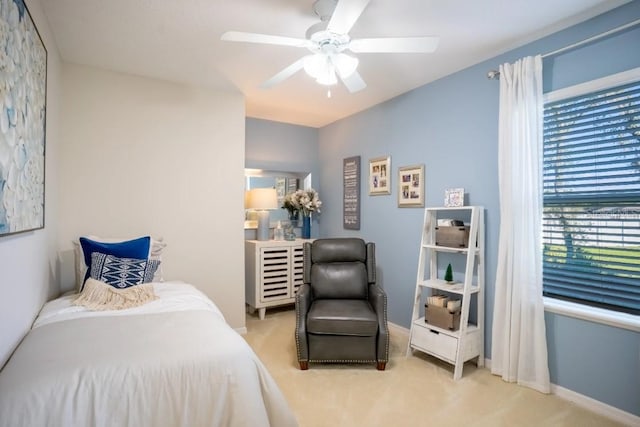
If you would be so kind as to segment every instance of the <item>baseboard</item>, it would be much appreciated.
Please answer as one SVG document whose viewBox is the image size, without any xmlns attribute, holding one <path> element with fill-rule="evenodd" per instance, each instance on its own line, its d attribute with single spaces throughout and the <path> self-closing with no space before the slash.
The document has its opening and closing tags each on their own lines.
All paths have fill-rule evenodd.
<svg viewBox="0 0 640 427">
<path fill-rule="evenodd" d="M 581 407 L 625 425 L 634 426 L 640 426 L 640 417 L 617 408 L 597 400 L 560 386 L 551 383 L 551 394 L 558 396 L 558 397 L 571 402 Z M 390 322 L 388 322 L 389 330 L 398 334 L 404 335 L 408 338 L 410 331 L 406 328 Z M 491 359 L 484 357 L 485 368 L 491 370 Z"/>
<path fill-rule="evenodd" d="M 239 328 L 234 328 L 234 329 L 238 334 L 243 335 L 247 334 L 247 329 L 246 327 L 243 327 Z"/>
<path fill-rule="evenodd" d="M 404 335 L 408 338 L 409 334 L 409 329 L 393 323 L 392 322 L 388 322 L 388 327 L 390 331 L 394 331 L 399 334 Z"/>
<path fill-rule="evenodd" d="M 572 402 L 579 406 L 616 421 L 629 426 L 640 426 L 640 417 L 604 403 L 597 400 L 560 386 L 553 384 L 551 386 L 551 393 L 565 400 Z"/>
<path fill-rule="evenodd" d="M 625 425 L 636 426 L 640 426 L 640 417 L 592 398 L 571 390 L 551 383 L 551 394 L 555 395 L 564 400 L 570 401 L 576 405 Z M 485 367 L 490 370 L 491 368 L 491 359 L 485 358 Z"/>
</svg>

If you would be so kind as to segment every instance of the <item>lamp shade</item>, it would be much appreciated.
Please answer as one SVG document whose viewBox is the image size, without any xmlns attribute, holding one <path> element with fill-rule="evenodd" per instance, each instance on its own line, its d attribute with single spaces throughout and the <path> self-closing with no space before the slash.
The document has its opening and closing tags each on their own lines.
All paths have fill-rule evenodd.
<svg viewBox="0 0 640 427">
<path fill-rule="evenodd" d="M 250 209 L 261 210 L 266 210 L 277 209 L 278 207 L 276 190 L 273 188 L 256 188 L 248 191 L 246 195 L 245 200 L 246 208 Z"/>
</svg>

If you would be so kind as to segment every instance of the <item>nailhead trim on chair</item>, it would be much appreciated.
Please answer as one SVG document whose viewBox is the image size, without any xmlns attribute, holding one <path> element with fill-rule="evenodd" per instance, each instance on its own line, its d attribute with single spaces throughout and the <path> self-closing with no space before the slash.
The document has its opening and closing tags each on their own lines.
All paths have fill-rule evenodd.
<svg viewBox="0 0 640 427">
<path fill-rule="evenodd" d="M 332 359 L 328 360 L 320 359 L 318 360 L 314 359 L 310 359 L 309 362 L 314 363 L 362 363 L 360 364 L 369 363 L 376 363 L 379 361 L 375 360 L 340 360 Z"/>
<path fill-rule="evenodd" d="M 384 297 L 384 322 L 387 326 L 387 331 L 386 350 L 385 359 L 381 361 L 384 362 L 388 362 L 389 356 L 389 346 L 390 338 L 388 329 L 387 308 L 387 297 L 385 292 Z"/>
<path fill-rule="evenodd" d="M 301 322 L 300 316 L 300 312 L 297 307 L 299 307 L 300 302 L 299 299 L 299 295 L 296 291 L 295 297 L 296 315 L 296 324 L 295 335 L 296 345 L 297 357 L 299 362 L 304 362 L 309 360 L 301 360 L 300 349 L 300 344 L 298 335 L 297 331 L 299 330 L 300 320 Z"/>
</svg>

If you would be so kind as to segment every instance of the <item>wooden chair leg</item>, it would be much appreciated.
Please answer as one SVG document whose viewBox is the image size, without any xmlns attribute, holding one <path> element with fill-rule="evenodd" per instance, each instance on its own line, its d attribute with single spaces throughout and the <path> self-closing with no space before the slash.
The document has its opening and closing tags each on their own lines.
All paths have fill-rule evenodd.
<svg viewBox="0 0 640 427">
<path fill-rule="evenodd" d="M 308 361 L 301 361 L 299 362 L 300 366 L 300 369 L 303 370 L 308 370 Z"/>
<path fill-rule="evenodd" d="M 386 366 L 386 362 L 377 362 L 377 370 L 382 371 L 384 371 Z"/>
</svg>

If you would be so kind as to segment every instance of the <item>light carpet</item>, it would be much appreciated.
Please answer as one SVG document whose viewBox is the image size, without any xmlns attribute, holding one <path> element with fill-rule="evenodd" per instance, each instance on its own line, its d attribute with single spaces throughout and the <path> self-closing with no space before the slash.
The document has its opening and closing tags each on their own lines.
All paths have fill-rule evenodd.
<svg viewBox="0 0 640 427">
<path fill-rule="evenodd" d="M 505 382 L 485 369 L 469 362 L 465 365 L 462 380 L 453 381 L 453 366 L 418 352 L 405 358 L 407 338 L 404 334 L 391 333 L 390 360 L 385 371 L 377 371 L 374 365 L 359 365 L 311 364 L 308 371 L 299 371 L 294 341 L 295 315 L 293 308 L 268 309 L 265 320 L 259 320 L 257 314 L 247 314 L 247 333 L 244 337 L 266 366 L 283 391 L 297 417 L 301 427 L 418 426 L 492 426 L 621 426 L 615 422 L 553 395 L 546 395 L 527 388 Z"/>
</svg>

